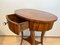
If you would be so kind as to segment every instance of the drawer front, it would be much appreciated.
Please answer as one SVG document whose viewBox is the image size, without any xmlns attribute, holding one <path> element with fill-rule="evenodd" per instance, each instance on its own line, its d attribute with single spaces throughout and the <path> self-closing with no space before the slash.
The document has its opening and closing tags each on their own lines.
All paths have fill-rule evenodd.
<svg viewBox="0 0 60 45">
<path fill-rule="evenodd" d="M 27 21 L 20 23 L 20 30 L 25 30 L 25 29 L 29 28 L 29 24 L 28 21 Z"/>
</svg>

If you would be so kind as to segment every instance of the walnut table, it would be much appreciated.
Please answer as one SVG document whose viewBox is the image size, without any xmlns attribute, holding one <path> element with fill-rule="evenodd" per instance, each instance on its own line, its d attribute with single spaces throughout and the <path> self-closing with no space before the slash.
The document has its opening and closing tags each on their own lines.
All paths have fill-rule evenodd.
<svg viewBox="0 0 60 45">
<path fill-rule="evenodd" d="M 20 10 L 16 10 L 15 13 L 16 15 L 17 13 L 17 16 L 21 17 L 28 20 L 29 24 L 30 33 L 31 33 L 29 37 L 26 39 L 24 40 L 26 40 L 32 45 L 38 45 L 36 44 L 41 43 L 41 45 L 43 45 L 43 39 L 45 32 L 50 30 L 52 27 L 54 23 L 57 19 L 57 16 L 54 15 L 50 13 L 38 10 L 34 9 L 18 9 Z M 38 31 L 42 32 L 41 37 L 41 42 L 39 42 L 35 41 L 35 35 L 34 31 Z"/>
</svg>

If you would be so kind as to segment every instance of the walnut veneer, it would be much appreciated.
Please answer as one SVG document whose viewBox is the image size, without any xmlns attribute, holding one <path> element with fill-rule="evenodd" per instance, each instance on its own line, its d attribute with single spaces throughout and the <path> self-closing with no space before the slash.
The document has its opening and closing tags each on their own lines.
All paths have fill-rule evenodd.
<svg viewBox="0 0 60 45">
<path fill-rule="evenodd" d="M 41 45 L 43 45 L 43 38 L 46 31 L 50 30 L 53 26 L 54 22 L 57 20 L 57 16 L 56 16 L 52 14 L 47 12 L 34 9 L 18 9 L 20 10 L 16 10 L 15 13 L 18 17 L 22 17 L 24 19 L 28 20 L 29 23 L 30 35 L 26 40 L 29 42 L 30 42 L 31 45 L 37 45 L 36 41 L 35 40 L 35 35 L 34 31 L 41 31 L 42 32 L 41 37 L 41 43 L 40 41 Z"/>
</svg>

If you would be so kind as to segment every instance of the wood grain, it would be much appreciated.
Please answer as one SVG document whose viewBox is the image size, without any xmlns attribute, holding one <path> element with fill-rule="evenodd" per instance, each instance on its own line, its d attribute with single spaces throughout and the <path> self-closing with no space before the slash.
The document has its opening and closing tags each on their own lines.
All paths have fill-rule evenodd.
<svg viewBox="0 0 60 45">
<path fill-rule="evenodd" d="M 31 45 L 37 45 L 35 41 L 35 36 L 34 31 L 41 31 L 42 32 L 41 37 L 41 45 L 43 45 L 43 39 L 45 32 L 51 29 L 52 29 L 54 22 L 58 19 L 56 18 L 58 17 L 53 14 L 43 11 L 32 9 L 18 9 L 20 10 L 16 10 L 15 13 L 18 17 L 23 17 L 21 18 L 25 19 L 29 21 L 29 27 L 31 35 L 26 39 L 27 41 L 31 43 Z M 30 41 L 30 39 L 31 39 L 31 40 Z"/>
<path fill-rule="evenodd" d="M 28 21 L 24 19 L 17 16 L 15 15 L 17 14 L 9 14 L 8 16 L 7 14 L 7 18 L 6 16 L 7 20 L 9 29 L 13 32 L 17 34 L 18 34 L 22 31 L 28 28 Z"/>
<path fill-rule="evenodd" d="M 34 9 L 19 9 L 14 12 L 20 17 L 22 17 L 29 20 L 38 21 L 48 22 L 51 21 L 56 21 L 57 20 L 57 16 L 56 16 L 53 14 L 47 12 Z"/>
</svg>

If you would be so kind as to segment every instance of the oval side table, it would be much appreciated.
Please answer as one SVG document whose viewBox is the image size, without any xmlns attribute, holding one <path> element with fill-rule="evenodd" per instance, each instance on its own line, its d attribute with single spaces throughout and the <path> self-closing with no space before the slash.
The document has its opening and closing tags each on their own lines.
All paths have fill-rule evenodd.
<svg viewBox="0 0 60 45">
<path fill-rule="evenodd" d="M 28 20 L 29 21 L 29 25 L 30 33 L 31 33 L 29 37 L 26 39 L 24 40 L 26 40 L 32 45 L 38 45 L 36 44 L 41 43 L 41 45 L 43 45 L 43 39 L 45 32 L 50 30 L 53 26 L 54 22 L 57 20 L 57 16 L 54 15 L 50 13 L 38 10 L 32 9 L 18 9 L 20 10 L 16 10 L 15 13 L 16 15 L 17 13 L 17 16 L 21 17 Z M 41 42 L 39 42 L 35 41 L 35 35 L 34 31 L 38 31 L 42 32 L 41 37 Z"/>
</svg>

